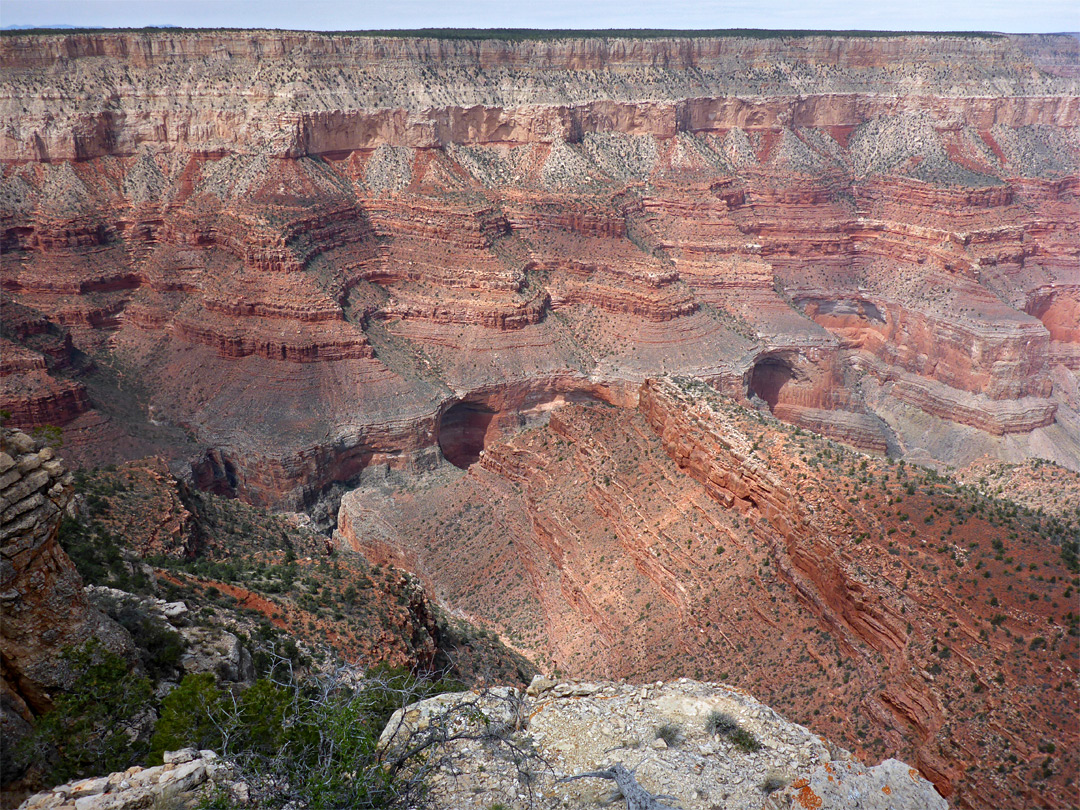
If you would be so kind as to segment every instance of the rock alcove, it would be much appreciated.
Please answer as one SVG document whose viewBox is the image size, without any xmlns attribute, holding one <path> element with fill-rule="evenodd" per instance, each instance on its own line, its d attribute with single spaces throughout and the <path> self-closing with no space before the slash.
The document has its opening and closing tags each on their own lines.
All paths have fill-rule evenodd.
<svg viewBox="0 0 1080 810">
<path fill-rule="evenodd" d="M 448 409 L 442 416 L 439 433 L 439 446 L 445 458 L 457 467 L 464 469 L 476 462 L 484 448 L 485 440 L 497 412 L 482 404 L 471 402 L 459 402 Z"/>
<path fill-rule="evenodd" d="M 774 411 L 780 399 L 781 389 L 795 378 L 795 373 L 790 364 L 782 358 L 771 356 L 757 361 L 751 369 L 749 380 L 749 393 L 758 397 L 767 403 L 770 411 Z"/>
<path fill-rule="evenodd" d="M 471 395 L 469 399 L 456 402 L 445 409 L 438 421 L 438 444 L 444 458 L 459 468 L 466 469 L 478 461 L 486 446 L 520 430 L 545 424 L 552 411 L 571 403 L 605 403 L 611 405 L 621 403 L 622 399 L 606 389 L 583 389 L 573 382 L 567 383 L 558 386 L 544 385 L 535 387 L 513 386 Z"/>
</svg>

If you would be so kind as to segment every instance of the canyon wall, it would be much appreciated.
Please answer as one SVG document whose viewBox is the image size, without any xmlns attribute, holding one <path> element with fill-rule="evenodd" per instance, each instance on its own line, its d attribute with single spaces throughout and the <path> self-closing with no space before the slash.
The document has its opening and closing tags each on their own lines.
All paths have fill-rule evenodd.
<svg viewBox="0 0 1080 810">
<path fill-rule="evenodd" d="M 1051 537 L 1002 504 L 984 511 L 972 494 L 927 471 L 854 452 L 736 405 L 697 380 L 667 378 L 643 383 L 635 409 L 595 401 L 569 402 L 550 412 L 548 423 L 490 443 L 466 472 L 432 471 L 396 488 L 374 479 L 343 497 L 335 544 L 416 572 L 432 595 L 550 670 L 643 682 L 674 676 L 728 678 L 831 738 L 855 747 L 864 756 L 896 755 L 908 760 L 958 807 L 1021 805 L 1026 797 L 1065 808 L 1069 789 L 1055 774 L 1072 766 L 1055 760 L 1042 771 L 1050 736 L 1069 749 L 1080 728 L 1053 716 L 1064 709 L 1076 638 L 1071 628 L 1071 578 Z M 1025 765 L 996 770 L 1012 753 Z"/>
<path fill-rule="evenodd" d="M 144 144 L 204 152 L 269 144 L 289 157 L 373 148 L 383 143 L 414 148 L 442 147 L 452 143 L 523 143 L 579 140 L 584 133 L 611 132 L 662 137 L 732 127 L 791 127 L 856 126 L 872 118 L 933 109 L 937 117 L 962 121 L 981 129 L 1038 125 L 1067 126 L 1077 115 L 1077 99 L 1059 96 L 1059 90 L 1076 86 L 1058 70 L 1076 64 L 1076 42 L 1067 37 L 946 36 L 745 38 L 573 39 L 551 41 L 439 40 L 253 31 L 247 32 L 169 32 L 4 38 L 0 56 L 14 75 L 2 100 L 9 116 L 0 151 L 9 160 L 60 160 L 131 154 Z M 1011 83 L 1009 98 L 1002 99 L 1002 78 Z M 37 92 L 42 74 L 48 76 L 47 92 Z"/>
<path fill-rule="evenodd" d="M 3 278 L 5 317 L 4 403 L 16 425 L 64 425 L 74 457 L 97 461 L 168 446 L 204 485 L 264 504 L 333 508 L 335 494 L 373 467 L 423 468 L 439 457 L 441 413 L 499 386 L 567 394 L 601 386 L 632 389 L 649 373 L 675 372 L 704 377 L 783 418 L 871 450 L 954 464 L 982 454 L 1012 458 L 1043 454 L 1074 469 L 1080 462 L 1076 409 L 1054 377 L 1075 375 L 1080 351 L 1071 321 L 1078 279 L 1078 80 L 1070 70 L 1078 43 L 1070 37 L 940 36 L 461 41 L 269 32 L 134 33 L 4 37 L 0 42 Z M 493 417 L 505 429 L 529 419 L 511 408 Z"/>
<path fill-rule="evenodd" d="M 18 749 L 18 743 L 25 737 L 34 718 L 52 708 L 52 694 L 71 686 L 70 665 L 61 659 L 62 649 L 96 638 L 113 651 L 130 654 L 133 645 L 127 631 L 91 606 L 83 592 L 82 579 L 57 540 L 62 514 L 73 493 L 72 477 L 55 456 L 52 448 L 19 431 L 4 428 L 0 445 L 0 599 L 3 611 L 0 633 L 2 640 L 2 723 L 5 753 L 4 783 L 25 767 L 26 754 Z"/>
</svg>

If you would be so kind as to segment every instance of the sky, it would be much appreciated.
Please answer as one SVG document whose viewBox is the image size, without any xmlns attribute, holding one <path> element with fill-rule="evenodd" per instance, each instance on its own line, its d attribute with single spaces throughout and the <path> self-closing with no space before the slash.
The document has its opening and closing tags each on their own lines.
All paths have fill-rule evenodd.
<svg viewBox="0 0 1080 810">
<path fill-rule="evenodd" d="M 0 0 L 0 27 L 67 25 L 82 27 L 135 27 L 159 25 L 317 30 L 394 29 L 436 27 L 483 28 L 551 28 L 574 29 L 639 28 L 695 29 L 724 28 L 909 30 L 935 31 L 980 30 L 1019 33 L 1080 31 L 1080 0 L 907 0 L 901 3 L 878 0 L 623 0 L 549 0 L 525 2 L 502 0 L 395 0 L 386 3 L 369 0 Z"/>
</svg>

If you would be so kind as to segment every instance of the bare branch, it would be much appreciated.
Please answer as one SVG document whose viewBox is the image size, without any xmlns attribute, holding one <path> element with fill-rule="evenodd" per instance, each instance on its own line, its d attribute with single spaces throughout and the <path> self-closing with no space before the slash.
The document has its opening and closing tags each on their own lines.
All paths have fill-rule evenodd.
<svg viewBox="0 0 1080 810">
<path fill-rule="evenodd" d="M 633 774 L 620 763 L 604 770 L 584 773 L 559 779 L 559 784 L 585 778 L 600 778 L 615 781 L 626 803 L 627 810 L 678 810 L 660 803 L 658 799 L 671 797 L 654 795 L 640 786 Z"/>
</svg>

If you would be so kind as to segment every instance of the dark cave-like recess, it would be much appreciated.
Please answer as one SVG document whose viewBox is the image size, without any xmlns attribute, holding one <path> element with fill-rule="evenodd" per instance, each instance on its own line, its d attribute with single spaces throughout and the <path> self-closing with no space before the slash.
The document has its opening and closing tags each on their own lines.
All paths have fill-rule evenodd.
<svg viewBox="0 0 1080 810">
<path fill-rule="evenodd" d="M 476 462 L 484 448 L 486 437 L 495 412 L 479 404 L 466 402 L 461 402 L 450 407 L 442 416 L 439 427 L 439 446 L 445 458 L 457 467 L 464 469 Z"/>
<path fill-rule="evenodd" d="M 755 394 L 767 403 L 771 411 L 775 409 L 780 397 L 780 390 L 796 376 L 789 364 L 779 358 L 769 357 L 756 362 L 750 374 L 749 389 L 751 394 Z"/>
</svg>

